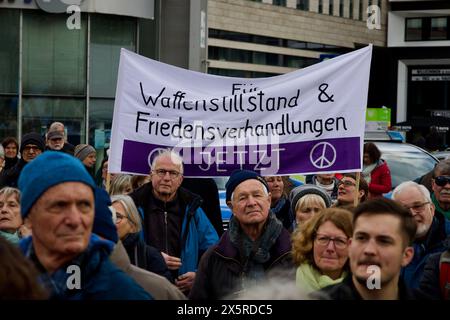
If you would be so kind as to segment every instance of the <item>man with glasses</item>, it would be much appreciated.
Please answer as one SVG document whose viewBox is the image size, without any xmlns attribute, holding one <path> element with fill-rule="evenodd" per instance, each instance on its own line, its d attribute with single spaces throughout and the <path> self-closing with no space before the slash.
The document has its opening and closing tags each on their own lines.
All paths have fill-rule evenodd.
<svg viewBox="0 0 450 320">
<path fill-rule="evenodd" d="M 386 198 L 379 198 L 361 203 L 353 212 L 353 235 L 350 240 L 349 251 L 349 256 L 351 275 L 344 279 L 342 283 L 326 287 L 318 292 L 324 293 L 334 300 L 409 300 L 415 298 L 409 290 L 400 276 L 401 268 L 406 266 L 413 259 L 414 251 L 412 245 L 416 232 L 416 224 L 411 214 L 403 207 L 396 202 Z"/>
<path fill-rule="evenodd" d="M 207 249 L 218 241 L 217 233 L 200 206 L 202 201 L 199 196 L 181 187 L 183 176 L 183 165 L 182 158 L 173 151 L 167 150 L 157 155 L 152 161 L 150 176 L 151 181 L 130 194 L 138 208 L 144 211 L 143 228 L 146 243 L 160 250 L 168 267 L 172 272 L 177 287 L 185 293 L 189 292 L 193 284 L 199 259 Z"/>
<path fill-rule="evenodd" d="M 432 187 L 433 192 L 431 196 L 432 201 L 435 206 L 435 210 L 439 212 L 444 215 L 446 219 L 450 219 L 450 160 L 443 160 L 436 165 L 433 172 Z"/>
<path fill-rule="evenodd" d="M 39 134 L 35 133 L 28 133 L 23 136 L 21 140 L 20 149 L 21 157 L 15 166 L 6 171 L 2 173 L 2 177 L 0 179 L 0 188 L 6 186 L 18 188 L 17 187 L 19 176 L 24 166 L 33 160 L 44 151 L 45 147 L 45 143 L 43 138 Z"/>
<path fill-rule="evenodd" d="M 424 267 L 430 255 L 434 253 L 445 251 L 444 241 L 450 233 L 450 221 L 446 219 L 441 213 L 435 211 L 435 206 L 432 202 L 428 189 L 424 186 L 412 181 L 408 181 L 402 183 L 393 190 L 392 199 L 398 202 L 411 212 L 417 224 L 417 230 L 415 239 L 413 244 L 414 252 L 414 257 L 410 264 L 402 269 L 402 275 L 407 285 L 411 288 L 418 288 L 424 271 Z"/>
<path fill-rule="evenodd" d="M 338 183 L 338 193 L 336 207 L 339 207 L 351 209 L 354 205 L 355 198 L 357 198 L 357 204 L 365 201 L 368 195 L 368 184 L 362 176 L 360 178 L 359 187 L 357 191 L 356 186 L 356 173 L 345 173 L 342 178 Z"/>
</svg>

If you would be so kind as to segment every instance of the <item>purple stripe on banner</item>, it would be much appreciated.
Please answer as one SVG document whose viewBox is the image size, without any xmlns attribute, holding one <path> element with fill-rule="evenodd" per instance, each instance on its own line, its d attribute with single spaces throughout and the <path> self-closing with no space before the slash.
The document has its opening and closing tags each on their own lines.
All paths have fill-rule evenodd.
<svg viewBox="0 0 450 320">
<path fill-rule="evenodd" d="M 237 147 L 195 147 L 176 149 L 183 157 L 184 163 L 184 176 L 229 176 L 234 169 L 245 169 L 257 171 L 264 175 L 322 172 L 329 171 L 333 172 L 351 170 L 357 171 L 361 170 L 360 137 L 352 137 L 289 143 L 274 145 L 253 145 Z M 150 163 L 159 150 L 168 148 L 167 146 L 124 140 L 121 171 L 147 175 L 150 171 Z"/>
</svg>

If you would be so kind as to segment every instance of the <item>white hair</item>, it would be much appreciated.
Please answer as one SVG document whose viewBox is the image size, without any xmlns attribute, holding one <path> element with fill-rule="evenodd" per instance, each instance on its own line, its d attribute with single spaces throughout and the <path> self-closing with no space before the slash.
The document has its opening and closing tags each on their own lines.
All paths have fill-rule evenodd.
<svg viewBox="0 0 450 320">
<path fill-rule="evenodd" d="M 113 195 L 112 197 L 111 195 L 111 200 L 112 204 L 117 203 L 115 202 L 121 203 L 125 210 L 128 219 L 135 228 L 134 232 L 140 232 L 142 228 L 142 224 L 141 217 L 137 208 L 133 200 L 130 196 L 126 195 Z"/>
<path fill-rule="evenodd" d="M 429 190 L 423 185 L 417 183 L 413 181 L 407 181 L 398 185 L 394 190 L 392 194 L 392 199 L 395 201 L 399 194 L 410 188 L 415 188 L 422 194 L 426 201 L 431 202 L 431 198 Z"/>
<path fill-rule="evenodd" d="M 174 164 L 180 167 L 180 172 L 182 175 L 184 171 L 183 162 L 183 158 L 177 153 L 171 149 L 166 149 L 164 150 L 159 152 L 153 159 L 151 165 L 151 167 L 152 171 L 155 166 L 157 161 L 161 158 L 165 157 L 169 157 Z"/>
</svg>

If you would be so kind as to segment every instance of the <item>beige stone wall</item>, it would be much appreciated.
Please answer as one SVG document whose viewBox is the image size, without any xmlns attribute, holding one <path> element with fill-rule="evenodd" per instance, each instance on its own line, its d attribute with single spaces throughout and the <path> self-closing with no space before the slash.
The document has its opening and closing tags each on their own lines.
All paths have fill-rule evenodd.
<svg viewBox="0 0 450 320">
<path fill-rule="evenodd" d="M 244 0 L 208 0 L 208 27 L 211 28 L 294 40 L 312 42 L 350 48 L 354 48 L 356 44 L 367 44 L 371 43 L 377 46 L 386 46 L 386 14 L 383 10 L 386 10 L 386 0 L 382 0 L 382 25 L 380 30 L 369 30 L 366 25 L 366 20 L 362 21 L 312 12 L 307 12 L 300 10 Z M 311 10 L 317 11 L 317 0 L 311 0 Z M 324 11 L 328 12 L 328 1 L 324 1 Z M 358 0 L 354 4 L 354 11 L 358 10 Z M 367 0 L 363 3 L 367 8 Z M 335 4 L 335 10 L 340 10 Z"/>
</svg>

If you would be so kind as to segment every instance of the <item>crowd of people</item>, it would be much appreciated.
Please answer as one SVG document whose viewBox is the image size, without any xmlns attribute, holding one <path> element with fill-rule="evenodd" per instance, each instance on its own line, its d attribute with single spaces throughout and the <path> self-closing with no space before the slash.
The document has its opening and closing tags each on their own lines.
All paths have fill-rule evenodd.
<svg viewBox="0 0 450 320">
<path fill-rule="evenodd" d="M 231 174 L 226 185 L 226 202 L 232 213 L 228 229 L 223 229 L 217 187 L 212 179 L 183 179 L 183 158 L 168 148 L 153 157 L 149 175 L 108 174 L 107 157 L 102 161 L 99 172 L 95 172 L 97 152 L 94 147 L 86 144 L 73 145 L 68 142 L 63 124 L 55 121 L 44 136 L 36 133 L 23 134 L 20 143 L 13 137 L 4 138 L 0 149 L 0 299 L 111 300 L 203 300 L 268 298 L 269 286 L 277 284 L 289 289 L 277 298 L 351 300 L 382 299 L 449 299 L 450 275 L 450 160 L 440 161 L 429 175 L 431 183 L 426 186 L 414 181 L 406 181 L 395 187 L 390 200 L 385 196 L 392 188 L 390 169 L 374 143 L 365 143 L 363 151 L 363 172 L 359 173 L 326 173 L 307 176 L 304 184 L 284 176 L 262 176 L 251 170 L 236 170 Z"/>
</svg>

